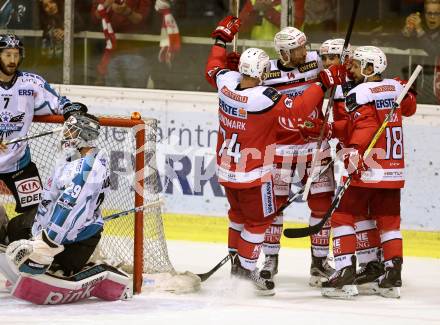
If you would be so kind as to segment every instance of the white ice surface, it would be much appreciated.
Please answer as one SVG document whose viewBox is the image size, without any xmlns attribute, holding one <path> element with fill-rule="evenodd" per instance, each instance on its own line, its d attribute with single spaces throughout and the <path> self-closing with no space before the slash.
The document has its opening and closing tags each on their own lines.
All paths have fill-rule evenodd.
<svg viewBox="0 0 440 325">
<path fill-rule="evenodd" d="M 245 325 L 263 324 L 267 325 L 326 324 L 348 324 L 352 325 L 365 324 L 377 325 L 384 324 L 440 324 L 440 259 L 406 258 L 404 262 L 402 297 L 398 299 L 388 299 L 377 296 L 358 296 L 353 301 L 335 300 L 321 297 L 319 290 L 308 286 L 309 250 L 282 249 L 280 259 L 280 272 L 276 279 L 276 295 L 272 297 L 254 297 L 246 284 L 231 281 L 228 275 L 230 265 L 227 264 L 203 284 L 200 292 L 188 295 L 176 295 L 169 293 L 152 293 L 135 297 L 130 301 L 105 302 L 93 299 L 69 305 L 49 306 L 38 306 L 12 298 L 4 288 L 3 278 L 0 278 L 0 325 L 19 324 L 114 324 L 123 325 L 146 324 L 194 325 L 198 324 Z M 207 271 L 226 255 L 226 245 L 169 241 L 169 249 L 171 258 L 176 268 L 181 271 L 189 270 L 195 273 L 202 273 Z"/>
</svg>

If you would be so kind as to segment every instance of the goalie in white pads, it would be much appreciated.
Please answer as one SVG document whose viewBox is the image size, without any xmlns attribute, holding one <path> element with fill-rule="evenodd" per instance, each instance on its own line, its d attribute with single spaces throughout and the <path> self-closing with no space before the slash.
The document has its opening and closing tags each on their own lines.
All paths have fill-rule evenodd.
<svg viewBox="0 0 440 325">
<path fill-rule="evenodd" d="M 3 272 L 13 284 L 11 295 L 38 304 L 53 304 L 73 302 L 94 296 L 107 300 L 118 300 L 130 295 L 129 278 L 125 273 L 107 265 L 86 265 L 100 239 L 103 226 L 103 222 L 100 207 L 109 188 L 109 160 L 105 151 L 94 147 L 93 142 L 98 138 L 100 126 L 97 118 L 87 113 L 74 113 L 65 121 L 61 143 L 63 154 L 58 160 L 52 175 L 46 183 L 32 230 L 33 239 L 11 242 L 6 251 L 6 259 L 10 267 L 9 271 Z M 0 258 L 0 270 L 5 268 L 5 264 Z"/>
</svg>

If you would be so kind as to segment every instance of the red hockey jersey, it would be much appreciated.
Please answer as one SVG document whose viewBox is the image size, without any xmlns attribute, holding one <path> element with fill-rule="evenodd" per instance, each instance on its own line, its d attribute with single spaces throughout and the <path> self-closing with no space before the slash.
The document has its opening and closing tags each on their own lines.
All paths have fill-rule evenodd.
<svg viewBox="0 0 440 325">
<path fill-rule="evenodd" d="M 398 96 L 403 91 L 403 86 L 397 81 L 393 79 L 386 79 L 376 82 L 366 82 L 358 85 L 347 94 L 346 101 L 346 107 L 350 114 L 350 119 L 348 123 L 348 133 L 349 137 L 347 141 L 348 146 L 355 147 L 362 153 L 366 150 L 376 131 L 380 126 L 389 112 Z M 416 110 L 416 103 L 415 96 L 409 92 L 397 110 L 396 110 L 384 132 L 377 142 L 370 157 L 365 161 L 369 168 L 362 176 L 360 181 L 353 180 L 352 186 L 380 188 L 402 188 L 404 184 L 404 142 L 402 126 L 402 116 L 412 116 Z"/>
<path fill-rule="evenodd" d="M 285 131 L 283 120 L 289 119 L 295 125 L 304 118 L 310 115 L 314 108 L 322 100 L 324 93 L 319 85 L 311 85 L 303 95 L 297 97 L 293 100 L 285 95 L 281 94 L 273 88 L 265 86 L 259 86 L 251 88 L 240 89 L 239 84 L 242 77 L 240 73 L 223 69 L 226 64 L 226 51 L 222 47 L 213 46 L 206 68 L 206 76 L 210 83 L 217 87 L 219 99 L 219 127 L 217 147 L 217 169 L 219 182 L 228 187 L 237 188 L 250 188 L 270 180 L 274 165 L 274 158 L 277 139 L 280 134 Z"/>
<path fill-rule="evenodd" d="M 310 51 L 307 54 L 305 63 L 293 68 L 289 68 L 282 66 L 278 60 L 271 60 L 271 70 L 263 85 L 275 87 L 280 93 L 285 94 L 291 98 L 294 98 L 302 94 L 312 85 L 319 80 L 318 75 L 322 68 L 322 63 L 317 51 Z M 310 161 L 311 155 L 317 147 L 317 142 L 313 141 L 306 141 L 301 135 L 298 130 L 290 120 L 285 119 L 281 121 L 286 125 L 284 131 L 279 134 L 276 152 L 277 156 L 276 161 L 281 163 L 284 157 L 288 157 L 289 162 L 293 158 L 293 163 L 297 160 L 299 156 L 307 156 Z M 322 100 L 316 106 L 309 116 L 314 118 L 323 117 L 322 112 Z M 328 148 L 328 144 L 325 140 L 321 148 L 325 149 Z"/>
</svg>

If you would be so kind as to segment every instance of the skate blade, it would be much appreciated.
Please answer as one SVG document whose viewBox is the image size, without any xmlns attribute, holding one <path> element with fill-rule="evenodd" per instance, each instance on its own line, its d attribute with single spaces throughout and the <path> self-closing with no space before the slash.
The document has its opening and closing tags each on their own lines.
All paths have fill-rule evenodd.
<svg viewBox="0 0 440 325">
<path fill-rule="evenodd" d="M 328 279 L 324 277 L 320 276 L 311 276 L 309 280 L 309 285 L 312 287 L 318 287 L 318 288 L 322 287 L 322 282 L 327 281 Z"/>
<path fill-rule="evenodd" d="M 328 297 L 331 298 L 336 298 L 348 300 L 353 299 L 353 297 L 358 295 L 359 293 L 356 285 L 346 285 L 341 288 L 322 288 L 321 291 L 322 296 Z"/>
<path fill-rule="evenodd" d="M 366 283 L 359 285 L 357 285 L 358 291 L 360 295 L 374 295 L 379 294 L 379 288 L 377 283 L 369 282 L 370 283 Z"/>
<path fill-rule="evenodd" d="M 275 295 L 275 290 L 273 289 L 268 290 L 264 289 L 255 289 L 255 292 L 256 296 L 262 297 L 273 296 Z"/>
<path fill-rule="evenodd" d="M 390 288 L 379 288 L 379 293 L 382 297 L 389 298 L 400 298 L 400 288 L 398 287 L 394 287 Z"/>
</svg>

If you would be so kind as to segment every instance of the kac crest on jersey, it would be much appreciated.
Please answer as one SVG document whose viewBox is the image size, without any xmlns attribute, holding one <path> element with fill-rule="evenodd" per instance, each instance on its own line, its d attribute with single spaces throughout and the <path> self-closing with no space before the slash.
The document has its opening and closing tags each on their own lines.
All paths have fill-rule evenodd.
<svg viewBox="0 0 440 325">
<path fill-rule="evenodd" d="M 20 132 L 23 127 L 24 123 L 22 122 L 24 118 L 25 114 L 26 113 L 24 113 L 14 116 L 9 112 L 5 111 L 0 113 L 0 138 L 3 139 L 4 137 L 8 137 L 10 135 L 14 132 Z"/>
</svg>

